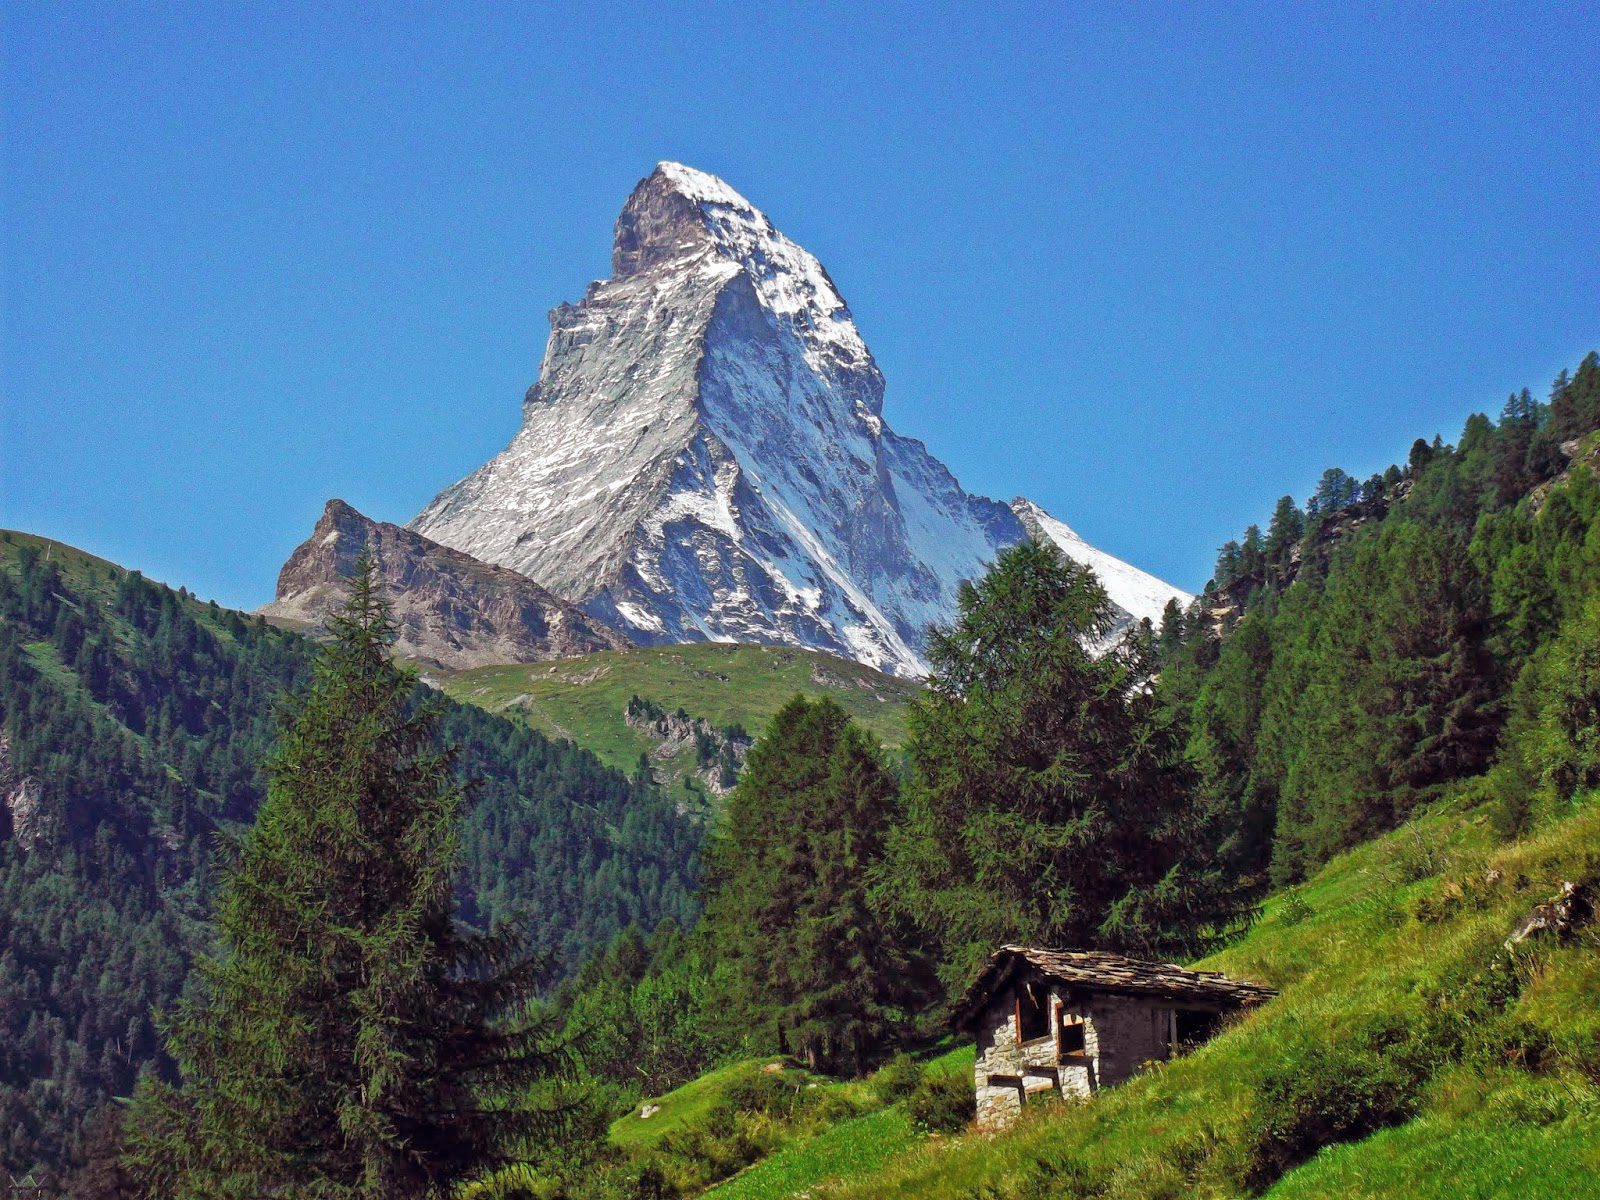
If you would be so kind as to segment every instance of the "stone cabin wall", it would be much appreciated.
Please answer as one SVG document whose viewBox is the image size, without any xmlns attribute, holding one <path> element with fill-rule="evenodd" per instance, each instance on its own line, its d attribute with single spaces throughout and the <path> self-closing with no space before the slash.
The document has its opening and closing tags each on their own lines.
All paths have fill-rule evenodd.
<svg viewBox="0 0 1600 1200">
<path fill-rule="evenodd" d="M 1064 994 L 1060 987 L 1050 989 L 1050 1003 L 1084 1018 L 1084 1053 L 1058 1062 L 1056 1037 L 1052 1035 L 1020 1044 L 1017 1037 L 1014 989 L 1006 986 L 992 997 L 978 1020 L 974 1077 L 977 1124 L 989 1130 L 1007 1124 L 1019 1114 L 1027 1098 L 1051 1092 L 1065 1096 L 1087 1096 L 1100 1087 L 1131 1079 L 1143 1063 L 1170 1058 L 1174 1029 L 1172 1005 L 1138 997 L 1101 993 Z"/>
</svg>

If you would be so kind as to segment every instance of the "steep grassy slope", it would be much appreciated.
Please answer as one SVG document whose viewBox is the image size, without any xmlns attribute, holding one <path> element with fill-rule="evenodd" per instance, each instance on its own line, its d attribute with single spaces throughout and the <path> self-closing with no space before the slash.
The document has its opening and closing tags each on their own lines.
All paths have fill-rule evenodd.
<svg viewBox="0 0 1600 1200">
<path fill-rule="evenodd" d="M 904 1197 L 1029 1196 L 1248 1196 L 1267 1186 L 1272 1196 L 1498 1196 L 1514 1181 L 1521 1196 L 1600 1197 L 1600 1032 L 1593 1001 L 1600 947 L 1593 925 L 1576 945 L 1502 952 L 1500 943 L 1517 919 L 1565 878 L 1593 878 L 1600 869 L 1600 807 L 1591 799 L 1581 811 L 1518 844 L 1497 847 L 1476 812 L 1438 812 L 1336 860 L 1300 890 L 1275 898 L 1250 936 L 1203 965 L 1276 983 L 1281 997 L 1198 1051 L 1085 1105 L 1041 1110 L 1003 1136 L 919 1146 L 870 1178 L 837 1181 L 811 1194 L 820 1197 Z M 1295 1167 L 1321 1140 L 1350 1140 Z"/>
<path fill-rule="evenodd" d="M 1082 1105 L 1039 1105 L 1003 1135 L 931 1138 L 915 1135 L 892 1109 L 844 1110 L 833 1124 L 781 1142 L 769 1156 L 708 1194 L 748 1200 L 804 1195 L 820 1200 L 1082 1197 L 1270 1197 L 1286 1200 L 1387 1197 L 1600 1198 L 1600 926 L 1590 925 L 1569 945 L 1535 940 L 1510 953 L 1501 944 L 1519 918 L 1566 880 L 1600 876 L 1600 804 L 1592 795 L 1564 818 L 1513 844 L 1497 842 L 1480 810 L 1458 801 L 1335 860 L 1301 888 L 1273 897 L 1249 934 L 1202 965 L 1276 984 L 1282 995 L 1196 1052 Z"/>
<path fill-rule="evenodd" d="M 619 769 L 632 770 L 641 755 L 657 751 L 662 742 L 625 722 L 625 708 L 634 695 L 720 726 L 738 724 L 757 735 L 780 706 L 798 692 L 812 697 L 829 695 L 891 748 L 903 741 L 906 704 L 919 688 L 914 682 L 887 676 L 865 666 L 811 651 L 753 645 L 695 644 L 604 652 L 560 662 L 481 668 L 454 674 L 430 672 L 429 679 L 452 697 L 521 720 L 550 736 L 569 738 Z M 692 749 L 672 760 L 655 760 L 658 777 L 680 781 L 694 766 Z"/>
</svg>

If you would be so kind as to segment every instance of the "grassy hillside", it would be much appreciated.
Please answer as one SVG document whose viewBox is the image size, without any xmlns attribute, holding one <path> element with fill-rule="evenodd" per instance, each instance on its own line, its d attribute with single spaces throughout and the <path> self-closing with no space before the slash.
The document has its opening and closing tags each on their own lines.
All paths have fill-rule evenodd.
<svg viewBox="0 0 1600 1200">
<path fill-rule="evenodd" d="M 449 674 L 430 672 L 429 679 L 452 697 L 518 719 L 551 736 L 569 738 L 617 768 L 632 770 L 641 755 L 653 753 L 662 743 L 625 722 L 625 707 L 634 694 L 720 727 L 740 723 L 754 736 L 795 693 L 831 697 L 891 748 L 903 742 L 906 704 L 919 688 L 915 682 L 886 676 L 868 667 L 811 651 L 752 645 L 696 644 L 604 652 L 554 663 L 490 667 Z M 657 777 L 678 781 L 694 769 L 691 749 L 671 760 L 657 760 Z"/>
<path fill-rule="evenodd" d="M 870 1103 L 870 1085 L 822 1085 L 858 1089 L 829 1122 L 810 1119 L 755 1164 L 706 1194 L 748 1200 L 804 1195 L 819 1200 L 1075 1197 L 1271 1196 L 1277 1200 L 1388 1197 L 1600 1197 L 1600 926 L 1591 923 L 1571 944 L 1535 940 L 1512 952 L 1501 947 L 1510 928 L 1563 881 L 1600 876 L 1600 805 L 1592 795 L 1564 818 L 1513 844 L 1498 842 L 1481 810 L 1460 800 L 1335 860 L 1302 887 L 1273 897 L 1249 934 L 1201 965 L 1275 984 L 1281 996 L 1199 1050 L 1084 1104 L 1039 1105 L 1011 1130 L 996 1136 L 930 1137 L 917 1133 L 898 1104 Z M 663 1100 L 664 1131 L 692 1126 L 744 1067 L 696 1081 Z M 644 1123 L 631 1116 L 615 1125 L 612 1140 L 639 1150 Z M 970 1070 L 970 1049 L 945 1058 L 944 1069 Z"/>
</svg>

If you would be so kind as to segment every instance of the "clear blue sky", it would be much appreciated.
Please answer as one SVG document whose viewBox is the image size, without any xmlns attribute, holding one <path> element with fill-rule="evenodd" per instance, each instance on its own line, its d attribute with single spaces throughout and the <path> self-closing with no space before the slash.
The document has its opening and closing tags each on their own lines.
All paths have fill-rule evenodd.
<svg viewBox="0 0 1600 1200">
<path fill-rule="evenodd" d="M 3 8 L 3 326 L 0 524 L 50 534 L 235 606 L 266 602 L 280 564 L 334 494 L 379 518 L 401 521 L 508 441 L 544 346 L 546 310 L 607 273 L 611 225 L 631 186 L 663 157 L 719 173 L 824 260 L 889 379 L 885 416 L 945 460 L 972 491 L 1034 498 L 1095 542 L 1190 589 L 1205 581 L 1217 546 L 1332 464 L 1365 475 L 1526 385 L 1543 397 L 1554 374 L 1600 343 L 1600 99 L 1593 82 L 1600 18 L 1593 4 L 926 6 L 788 5 L 6 4 Z"/>
</svg>

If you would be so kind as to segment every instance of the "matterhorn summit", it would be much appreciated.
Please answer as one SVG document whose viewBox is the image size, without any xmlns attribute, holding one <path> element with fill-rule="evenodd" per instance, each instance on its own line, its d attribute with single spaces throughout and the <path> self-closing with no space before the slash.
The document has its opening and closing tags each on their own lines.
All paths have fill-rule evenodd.
<svg viewBox="0 0 1600 1200">
<path fill-rule="evenodd" d="M 634 189 L 616 223 L 611 279 L 592 284 L 580 302 L 556 307 L 540 376 L 524 400 L 522 425 L 505 451 L 436 498 L 409 526 L 429 539 L 523 574 L 642 644 L 708 640 L 796 645 L 828 651 L 898 674 L 921 674 L 926 628 L 953 615 L 959 582 L 978 577 L 1000 549 L 1030 536 L 1047 538 L 1097 570 L 1116 604 L 1134 617 L 1156 616 L 1169 597 L 1186 603 L 1187 595 L 1086 545 L 1069 529 L 1024 500 L 1011 506 L 967 493 L 920 442 L 897 436 L 882 419 L 884 380 L 842 297 L 822 265 L 721 179 L 675 163 L 662 163 Z"/>
</svg>

